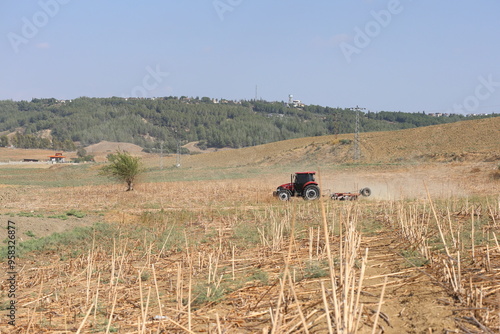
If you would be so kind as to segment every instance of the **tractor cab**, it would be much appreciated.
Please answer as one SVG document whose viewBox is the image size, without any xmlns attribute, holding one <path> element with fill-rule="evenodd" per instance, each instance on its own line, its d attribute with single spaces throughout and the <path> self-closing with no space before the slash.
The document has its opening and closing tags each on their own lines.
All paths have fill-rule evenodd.
<svg viewBox="0 0 500 334">
<path fill-rule="evenodd" d="M 300 191 L 301 193 L 305 186 L 315 182 L 315 177 L 314 179 L 315 172 L 300 172 L 292 176 L 292 182 L 295 186 L 295 190 L 299 192 Z"/>
<path fill-rule="evenodd" d="M 315 180 L 314 176 L 316 172 L 298 172 L 291 176 L 291 182 L 286 184 L 280 185 L 277 189 L 273 194 L 283 201 L 288 201 L 291 197 L 296 196 L 302 197 L 306 200 L 313 200 L 319 198 L 320 194 L 319 187 Z"/>
</svg>

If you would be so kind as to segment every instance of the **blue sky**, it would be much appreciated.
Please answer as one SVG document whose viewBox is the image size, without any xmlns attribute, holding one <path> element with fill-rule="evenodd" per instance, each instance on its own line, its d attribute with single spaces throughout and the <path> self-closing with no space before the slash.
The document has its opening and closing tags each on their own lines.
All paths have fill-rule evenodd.
<svg viewBox="0 0 500 334">
<path fill-rule="evenodd" d="M 81 96 L 98 97 L 121 96 L 192 96 L 237 99 L 254 99 L 257 88 L 258 97 L 270 101 L 285 101 L 290 93 L 307 104 L 337 107 L 353 107 L 358 105 L 372 111 L 483 113 L 500 112 L 500 2 L 496 0 L 465 1 L 461 0 L 382 0 L 319 0 L 310 2 L 294 0 L 281 1 L 269 0 L 153 0 L 147 1 L 47 0 L 31 1 L 5 0 L 0 3 L 0 99 L 25 100 L 46 97 L 69 99 Z"/>
</svg>

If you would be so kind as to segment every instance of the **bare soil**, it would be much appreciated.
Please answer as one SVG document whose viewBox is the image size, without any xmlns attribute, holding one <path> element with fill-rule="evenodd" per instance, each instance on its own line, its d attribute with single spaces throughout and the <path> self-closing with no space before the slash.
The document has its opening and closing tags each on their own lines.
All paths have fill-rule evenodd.
<svg viewBox="0 0 500 334">
<path fill-rule="evenodd" d="M 404 247 L 398 243 L 399 237 L 394 233 L 383 231 L 374 236 L 363 238 L 363 248 L 369 248 L 369 257 L 366 284 L 366 291 L 373 293 L 375 297 L 370 298 L 372 303 L 377 303 L 380 291 L 380 286 L 384 281 L 384 277 L 388 277 L 382 311 L 384 315 L 380 321 L 383 333 L 444 333 L 448 331 L 453 332 L 456 328 L 453 309 L 458 308 L 446 290 L 431 276 L 426 271 L 425 267 L 415 267 L 400 254 Z"/>
</svg>

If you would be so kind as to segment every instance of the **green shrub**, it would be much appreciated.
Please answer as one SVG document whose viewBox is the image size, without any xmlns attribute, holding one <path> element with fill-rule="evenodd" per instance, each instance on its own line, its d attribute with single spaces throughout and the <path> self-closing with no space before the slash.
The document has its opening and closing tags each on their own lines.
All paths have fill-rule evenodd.
<svg viewBox="0 0 500 334">
<path fill-rule="evenodd" d="M 329 273 L 320 262 L 316 261 L 309 261 L 306 266 L 305 271 L 304 278 L 310 279 L 324 277 L 329 275 Z"/>
<path fill-rule="evenodd" d="M 199 305 L 211 302 L 217 302 L 221 300 L 227 292 L 225 288 L 221 285 L 217 286 L 214 284 L 199 284 L 194 287 L 193 292 L 193 297 L 192 303 L 195 305 Z"/>
<path fill-rule="evenodd" d="M 401 254 L 407 261 L 409 266 L 421 267 L 427 264 L 429 261 L 422 256 L 418 251 L 412 250 L 402 250 Z"/>
<path fill-rule="evenodd" d="M 340 142 L 341 145 L 348 145 L 352 143 L 352 140 L 348 139 L 341 139 Z"/>
<path fill-rule="evenodd" d="M 69 218 L 68 215 L 62 214 L 58 215 L 52 215 L 48 216 L 48 218 L 59 219 L 63 220 L 67 220 Z"/>
<path fill-rule="evenodd" d="M 34 238 L 36 237 L 34 233 L 30 230 L 29 229 L 26 233 L 25 231 L 25 235 L 28 235 L 26 236 Z"/>
<path fill-rule="evenodd" d="M 82 218 L 86 216 L 86 214 L 80 211 L 78 211 L 73 209 L 69 211 L 65 214 L 68 216 L 74 216 L 78 218 Z"/>
<path fill-rule="evenodd" d="M 34 212 L 21 212 L 17 214 L 17 216 L 22 217 L 30 217 L 43 218 L 43 215 L 39 214 L 35 214 Z"/>
<path fill-rule="evenodd" d="M 248 277 L 247 281 L 259 281 L 263 283 L 263 284 L 267 284 L 269 279 L 269 277 L 268 273 L 260 269 L 256 269 L 252 272 L 251 276 Z"/>
</svg>

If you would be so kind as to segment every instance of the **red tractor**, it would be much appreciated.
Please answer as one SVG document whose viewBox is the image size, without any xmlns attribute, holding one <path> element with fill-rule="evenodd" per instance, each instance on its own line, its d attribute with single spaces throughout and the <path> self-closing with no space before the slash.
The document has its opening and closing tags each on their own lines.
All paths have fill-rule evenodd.
<svg viewBox="0 0 500 334">
<path fill-rule="evenodd" d="M 316 172 L 299 172 L 291 176 L 291 182 L 279 186 L 272 194 L 283 201 L 287 201 L 294 196 L 301 197 L 305 200 L 314 200 L 320 198 L 320 189 L 317 182 L 315 182 L 314 176 Z M 371 195 L 371 189 L 366 187 L 356 192 L 334 193 L 330 194 L 330 199 L 344 201 L 348 200 L 357 200 L 359 196 L 367 197 Z"/>
<path fill-rule="evenodd" d="M 314 176 L 316 172 L 299 172 L 291 176 L 291 182 L 279 186 L 276 191 L 273 192 L 273 195 L 278 197 L 281 201 L 288 201 L 293 196 L 297 196 L 303 197 L 304 200 L 314 200 L 320 198 L 320 189 L 317 182 L 315 182 Z"/>
</svg>

